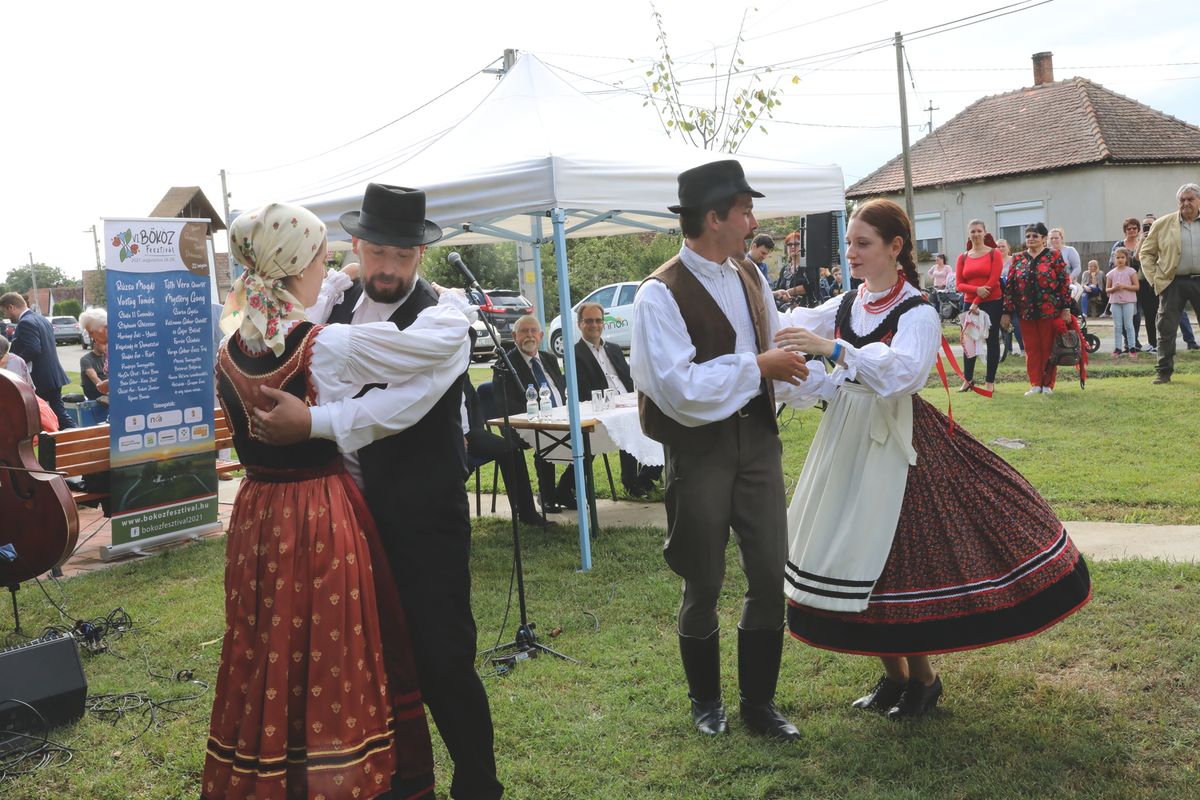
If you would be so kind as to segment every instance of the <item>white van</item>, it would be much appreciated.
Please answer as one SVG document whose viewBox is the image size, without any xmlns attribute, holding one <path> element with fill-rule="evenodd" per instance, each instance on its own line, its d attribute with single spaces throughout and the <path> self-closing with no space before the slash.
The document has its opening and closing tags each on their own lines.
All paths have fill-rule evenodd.
<svg viewBox="0 0 1200 800">
<path fill-rule="evenodd" d="M 576 342 L 580 336 L 577 321 L 577 310 L 584 303 L 599 303 L 604 309 L 604 327 L 603 340 L 614 343 L 626 351 L 631 347 L 634 296 L 641 282 L 634 281 L 606 285 L 595 290 L 573 306 L 572 317 Z M 561 329 L 561 315 L 555 317 L 549 325 L 549 332 L 551 352 L 560 357 L 564 352 Z"/>
</svg>

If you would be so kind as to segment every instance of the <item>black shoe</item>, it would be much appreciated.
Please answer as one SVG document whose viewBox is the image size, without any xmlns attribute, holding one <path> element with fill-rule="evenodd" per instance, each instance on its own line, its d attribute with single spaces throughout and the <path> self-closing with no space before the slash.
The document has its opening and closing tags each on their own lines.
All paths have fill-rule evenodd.
<svg viewBox="0 0 1200 800">
<path fill-rule="evenodd" d="M 643 497 L 647 494 L 647 489 L 641 485 L 635 484 L 623 484 L 623 487 L 626 494 L 629 498 L 639 499 Z"/>
<path fill-rule="evenodd" d="M 1171 376 L 1168 374 L 1160 374 L 1151 381 L 1152 385 L 1158 385 L 1169 384 L 1171 381 Z"/>
<path fill-rule="evenodd" d="M 577 503 L 574 497 L 562 497 L 558 499 L 558 503 L 562 508 L 570 510 L 577 510 Z"/>
<path fill-rule="evenodd" d="M 720 699 L 709 701 L 698 701 L 694 699 L 691 702 L 691 719 L 697 730 L 702 734 L 708 736 L 716 736 L 728 733 L 728 724 L 725 710 Z"/>
<path fill-rule="evenodd" d="M 1186 350 L 1200 350 L 1200 345 L 1195 342 L 1189 342 L 1186 346 Z"/>
<path fill-rule="evenodd" d="M 894 721 L 902 719 L 923 716 L 934 709 L 943 692 L 939 674 L 931 685 L 927 686 L 918 680 L 911 680 L 907 683 L 897 704 L 887 711 L 887 718 Z"/>
<path fill-rule="evenodd" d="M 552 514 L 561 513 L 564 509 L 559 505 L 552 502 L 544 503 L 541 511 L 545 514 Z"/>
<path fill-rule="evenodd" d="M 852 703 L 852 707 L 860 709 L 876 711 L 882 713 L 887 711 L 898 703 L 906 686 L 906 682 L 895 682 L 885 674 L 878 681 L 869 693 L 859 698 Z"/>
<path fill-rule="evenodd" d="M 751 732 L 765 737 L 787 741 L 796 741 L 801 738 L 798 729 L 778 711 L 773 701 L 761 704 L 749 703 L 743 700 L 740 706 L 740 710 L 743 721 Z"/>
</svg>

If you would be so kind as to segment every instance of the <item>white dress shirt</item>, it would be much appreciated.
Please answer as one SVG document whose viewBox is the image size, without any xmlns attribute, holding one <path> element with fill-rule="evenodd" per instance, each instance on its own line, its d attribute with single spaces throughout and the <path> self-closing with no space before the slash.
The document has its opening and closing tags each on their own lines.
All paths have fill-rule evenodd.
<svg viewBox="0 0 1200 800">
<path fill-rule="evenodd" d="M 931 305 L 926 304 L 902 314 L 890 345 L 878 341 L 858 349 L 841 338 L 837 340 L 843 346 L 845 367 L 837 367 L 830 376 L 832 383 L 839 386 L 846 380 L 855 380 L 884 397 L 900 394 L 912 394 L 924 387 L 940 347 L 942 332 L 940 319 Z M 822 337 L 832 338 L 838 309 L 843 299 L 839 295 L 814 308 L 798 308 L 778 313 L 782 326 L 805 328 Z M 875 314 L 865 308 L 865 304 L 884 296 L 886 292 L 872 293 L 864 291 L 856 295 L 850 315 L 850 325 L 854 333 L 861 336 L 873 332 L 891 311 Z M 919 290 L 906 282 L 899 302 L 920 294 Z"/>
<path fill-rule="evenodd" d="M 584 340 L 585 345 L 591 352 L 596 359 L 606 379 L 608 387 L 620 393 L 630 392 L 632 388 L 626 388 L 608 355 L 602 340 L 599 345 L 593 345 Z"/>
<path fill-rule="evenodd" d="M 685 244 L 679 253 L 684 266 L 699 280 L 732 324 L 736 335 L 735 352 L 701 363 L 695 363 L 696 351 L 672 292 L 661 280 L 647 280 L 639 289 L 635 298 L 630 364 L 633 383 L 667 415 L 686 427 L 696 427 L 727 418 L 760 393 L 762 376 L 757 363 L 757 343 L 741 279 L 731 259 L 720 264 L 704 259 Z M 815 362 L 809 365 L 811 375 L 799 386 L 775 381 L 776 400 L 798 407 L 812 406 L 820 397 L 827 380 L 822 364 Z M 765 307 L 770 311 L 775 305 L 767 282 L 756 269 Z M 767 313 L 768 335 L 772 340 L 779 327 L 778 315 Z"/>
</svg>

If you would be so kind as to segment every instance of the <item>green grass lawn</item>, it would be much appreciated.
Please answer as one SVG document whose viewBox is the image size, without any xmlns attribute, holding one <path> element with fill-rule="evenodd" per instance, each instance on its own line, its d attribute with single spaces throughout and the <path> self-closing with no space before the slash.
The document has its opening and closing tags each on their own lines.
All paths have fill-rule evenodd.
<svg viewBox="0 0 1200 800">
<path fill-rule="evenodd" d="M 1012 355 L 999 366 L 997 391 L 992 399 L 955 392 L 961 381 L 951 375 L 949 398 L 935 371 L 921 396 L 945 413 L 949 402 L 955 420 L 986 444 L 1001 438 L 1025 441 L 1024 449 L 994 448 L 1033 483 L 1063 519 L 1172 524 L 1200 524 L 1200 472 L 1195 455 L 1200 449 L 1200 425 L 1195 424 L 1200 403 L 1200 352 L 1180 352 L 1172 385 L 1151 387 L 1155 362 L 1149 357 L 1114 365 L 1108 355 L 1094 359 L 1085 390 L 1080 388 L 1073 369 L 1060 370 L 1059 389 L 1049 397 L 1024 397 L 1027 386 L 1024 361 Z M 789 491 L 795 486 L 820 419 L 819 410 L 785 411 L 781 417 L 784 471 Z M 611 497 L 601 458 L 593 465 L 597 497 Z M 469 373 L 475 384 L 492 379 L 490 368 L 473 367 Z M 617 459 L 610 455 L 619 498 L 623 498 Z M 489 492 L 492 467 L 486 466 L 482 483 L 485 493 Z M 530 475 L 534 476 L 531 453 L 525 451 Z"/>
<path fill-rule="evenodd" d="M 607 527 L 594 542 L 594 570 L 579 574 L 575 528 L 523 529 L 530 615 L 549 644 L 584 662 L 578 665 L 545 658 L 523 663 L 511 675 L 486 677 L 496 724 L 496 753 L 512 798 L 834 798 L 906 800 L 989 798 L 1190 798 L 1200 796 L 1200 596 L 1200 566 L 1140 561 L 1093 563 L 1096 600 L 1068 621 L 1031 640 L 936 659 L 946 686 L 945 702 L 931 719 L 897 725 L 848 707 L 878 676 L 877 662 L 787 643 L 778 700 L 805 735 L 797 745 L 766 742 L 747 736 L 737 719 L 734 632 L 742 581 L 733 550 L 722 604 L 724 683 L 734 733 L 717 741 L 701 739 L 690 728 L 674 630 L 679 583 L 661 561 L 661 531 Z M 1085 391 L 1065 379 L 1052 397 L 1025 398 L 1020 361 L 1004 362 L 995 399 L 953 394 L 954 418 L 987 443 L 1001 436 L 1025 441 L 1024 450 L 999 449 L 1067 518 L 1200 524 L 1200 472 L 1193 464 L 1200 438 L 1195 413 L 1200 394 L 1200 357 L 1183 352 L 1172 385 L 1151 388 L 1152 361 L 1095 370 Z M 92 618 L 120 605 L 132 615 L 138 630 L 112 642 L 111 653 L 84 657 L 90 693 L 144 691 L 158 699 L 185 696 L 197 687 L 156 677 L 189 668 L 203 681 L 213 680 L 222 629 L 223 540 L 169 549 L 158 556 L 45 587 L 75 617 Z M 0 783 L 3 800 L 197 797 L 211 693 L 133 739 L 148 721 L 138 714 L 115 724 L 90 716 L 52 736 L 75 750 L 72 763 Z M 507 520 L 476 520 L 472 567 L 480 649 L 513 637 L 515 608 L 503 624 L 511 574 L 511 545 Z M 785 473 L 794 482 L 819 419 L 819 411 L 784 412 Z M 32 632 L 63 620 L 35 585 L 19 592 L 25 629 Z M 449 786 L 449 760 L 435 736 L 440 798 Z M 923 396 L 944 410 L 947 396 L 935 377 Z M 475 382 L 490 378 L 489 370 L 472 369 Z M 598 460 L 597 489 L 608 494 Z"/>
<path fill-rule="evenodd" d="M 909 800 L 979 798 L 1191 798 L 1200 793 L 1200 643 L 1197 639 L 1199 566 L 1138 561 L 1094 564 L 1096 599 L 1074 617 L 1033 639 L 975 652 L 936 657 L 947 690 L 942 707 L 928 720 L 898 724 L 848 707 L 879 672 L 876 660 L 828 653 L 788 641 L 777 700 L 804 733 L 801 743 L 781 744 L 749 737 L 737 719 L 734 632 L 739 597 L 745 586 L 733 567 L 722 602 L 724 687 L 734 733 L 717 741 L 703 739 L 691 731 L 673 626 L 679 585 L 662 562 L 658 530 L 606 529 L 595 545 L 595 569 L 579 574 L 573 534 L 527 529 L 524 542 L 530 614 L 548 643 L 583 662 L 577 665 L 545 657 L 520 664 L 512 674 L 485 678 L 494 712 L 499 771 L 513 798 L 849 798 Z M 92 617 L 120 604 L 132 615 L 138 630 L 113 642 L 111 653 L 84 657 L 90 693 L 146 691 L 157 699 L 185 695 L 196 687 L 150 676 L 191 668 L 202 681 L 213 680 L 222 629 L 223 540 L 213 540 L 176 549 L 47 588 L 75 616 Z M 72 763 L 0 784 L 0 797 L 16 800 L 197 797 L 211 697 L 210 693 L 131 742 L 148 720 L 139 715 L 114 724 L 89 716 L 52 736 L 76 750 Z M 514 617 L 501 628 L 510 577 L 510 538 L 504 520 L 484 520 L 475 526 L 474 598 L 482 648 L 515 632 Z M 36 586 L 20 591 L 24 625 L 31 631 L 60 620 Z M 448 758 L 435 736 L 440 798 L 449 786 Z"/>
</svg>

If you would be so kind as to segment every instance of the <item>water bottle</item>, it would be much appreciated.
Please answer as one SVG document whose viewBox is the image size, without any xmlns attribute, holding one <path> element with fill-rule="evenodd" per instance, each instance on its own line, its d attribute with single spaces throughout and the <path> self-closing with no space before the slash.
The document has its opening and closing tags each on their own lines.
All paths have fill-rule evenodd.
<svg viewBox="0 0 1200 800">
<path fill-rule="evenodd" d="M 526 400 L 526 414 L 530 420 L 534 420 L 538 418 L 539 404 L 538 393 L 533 384 L 528 384 L 525 392 Z"/>
<path fill-rule="evenodd" d="M 539 410 L 541 419 L 546 419 L 550 418 L 552 405 L 551 400 L 551 392 L 547 383 L 543 382 L 539 391 Z"/>
</svg>

